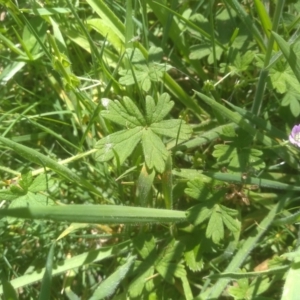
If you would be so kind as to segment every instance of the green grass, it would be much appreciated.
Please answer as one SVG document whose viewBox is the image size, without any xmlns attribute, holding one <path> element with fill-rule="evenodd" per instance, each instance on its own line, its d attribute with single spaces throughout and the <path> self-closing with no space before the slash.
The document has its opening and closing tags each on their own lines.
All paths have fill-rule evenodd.
<svg viewBox="0 0 300 300">
<path fill-rule="evenodd" d="M 223 1 L 98 1 L 64 1 L 26 2 L 2 1 L 0 37 L 0 163 L 1 184 L 0 231 L 0 267 L 1 281 L 0 292 L 7 299 L 270 299 L 298 299 L 299 255 L 299 149 L 287 140 L 300 115 L 299 88 L 300 79 L 298 30 L 300 5 L 296 2 L 288 1 Z"/>
</svg>

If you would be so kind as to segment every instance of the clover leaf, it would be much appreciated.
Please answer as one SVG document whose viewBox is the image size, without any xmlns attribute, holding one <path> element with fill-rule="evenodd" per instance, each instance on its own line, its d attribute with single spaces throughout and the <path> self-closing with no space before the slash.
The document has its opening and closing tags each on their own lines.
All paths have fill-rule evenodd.
<svg viewBox="0 0 300 300">
<path fill-rule="evenodd" d="M 160 136 L 164 136 L 175 139 L 180 142 L 187 139 L 191 136 L 192 131 L 189 125 L 185 124 L 183 120 L 178 119 L 172 120 L 163 120 L 173 107 L 174 103 L 167 93 L 158 96 L 157 104 L 151 96 L 146 96 L 145 111 L 144 115 L 130 98 L 124 97 L 122 101 L 105 99 L 105 105 L 107 109 L 102 111 L 101 114 L 104 118 L 127 128 L 104 137 L 96 143 L 95 148 L 99 149 L 95 154 L 95 159 L 102 162 L 107 161 L 113 158 L 117 159 L 121 165 L 128 158 L 139 143 L 142 145 L 145 162 L 149 169 L 154 169 L 160 173 L 164 171 L 166 160 L 168 156 L 168 152 Z"/>
</svg>

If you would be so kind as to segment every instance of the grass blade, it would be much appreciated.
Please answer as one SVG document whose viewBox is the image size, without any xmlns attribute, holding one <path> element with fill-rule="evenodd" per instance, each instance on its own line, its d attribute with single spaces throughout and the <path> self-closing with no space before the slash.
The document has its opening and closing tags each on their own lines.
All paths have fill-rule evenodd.
<svg viewBox="0 0 300 300">
<path fill-rule="evenodd" d="M 101 193 L 91 184 L 66 167 L 60 164 L 48 157 L 42 154 L 37 151 L 23 145 L 14 142 L 9 139 L 0 136 L 0 142 L 13 150 L 18 154 L 28 160 L 39 165 L 44 166 L 50 169 L 65 178 L 69 180 L 87 188 L 96 194 L 101 195 Z"/>
<path fill-rule="evenodd" d="M 120 224 L 126 223 L 129 224 L 143 223 L 176 222 L 186 221 L 186 216 L 184 211 L 180 211 L 161 209 L 135 207 L 108 205 L 69 205 L 65 206 L 32 207 L 4 209 L 0 209 L 0 216 L 6 216 L 29 219 L 43 219 L 61 222 L 89 223 Z"/>
<path fill-rule="evenodd" d="M 294 191 L 300 191 L 300 186 L 297 186 L 290 184 L 283 183 L 276 181 L 265 179 L 260 178 L 248 177 L 244 180 L 242 180 L 242 174 L 217 173 L 207 172 L 203 172 L 203 174 L 214 179 L 227 182 L 245 183 L 247 184 L 256 185 L 260 187 L 266 187 L 283 190 Z"/>
<path fill-rule="evenodd" d="M 51 291 L 52 275 L 52 271 L 53 259 L 54 255 L 55 243 L 53 243 L 50 248 L 47 259 L 45 270 L 42 281 L 41 289 L 39 297 L 39 300 L 45 300 L 50 299 L 51 295 Z"/>
<path fill-rule="evenodd" d="M 54 268 L 52 272 L 52 276 L 58 275 L 67 271 L 71 269 L 77 268 L 99 261 L 103 260 L 110 257 L 115 253 L 115 255 L 120 254 L 113 247 L 109 247 L 94 250 L 78 255 L 66 260 L 59 264 Z M 45 271 L 45 267 L 41 270 L 39 270 L 11 280 L 10 282 L 14 289 L 18 289 L 19 288 L 33 283 L 41 280 Z M 3 286 L 0 286 L 0 294 L 3 293 Z M 128 245 L 125 242 L 124 246 Z"/>
<path fill-rule="evenodd" d="M 104 298 L 112 296 L 112 295 L 120 284 L 120 283 L 128 273 L 136 258 L 137 257 L 131 256 L 127 261 L 125 264 L 120 267 L 112 274 L 102 282 L 98 288 L 95 291 L 93 295 L 89 300 L 93 300 L 104 299 Z"/>
</svg>

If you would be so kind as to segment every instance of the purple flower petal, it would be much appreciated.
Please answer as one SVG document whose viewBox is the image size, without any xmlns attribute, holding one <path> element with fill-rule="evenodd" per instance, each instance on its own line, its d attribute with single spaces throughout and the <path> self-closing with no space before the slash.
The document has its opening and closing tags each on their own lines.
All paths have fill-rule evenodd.
<svg viewBox="0 0 300 300">
<path fill-rule="evenodd" d="M 294 145 L 298 147 L 300 147 L 300 123 L 299 125 L 295 125 L 292 130 L 290 135 L 289 136 L 289 141 Z"/>
</svg>

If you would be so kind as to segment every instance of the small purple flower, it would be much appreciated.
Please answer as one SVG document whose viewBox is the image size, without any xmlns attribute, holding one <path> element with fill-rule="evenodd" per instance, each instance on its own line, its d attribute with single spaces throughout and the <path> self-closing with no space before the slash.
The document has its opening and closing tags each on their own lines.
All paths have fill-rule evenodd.
<svg viewBox="0 0 300 300">
<path fill-rule="evenodd" d="M 293 144 L 298 147 L 300 147 L 300 123 L 299 125 L 295 125 L 292 130 L 290 135 L 289 136 L 289 141 Z"/>
</svg>

